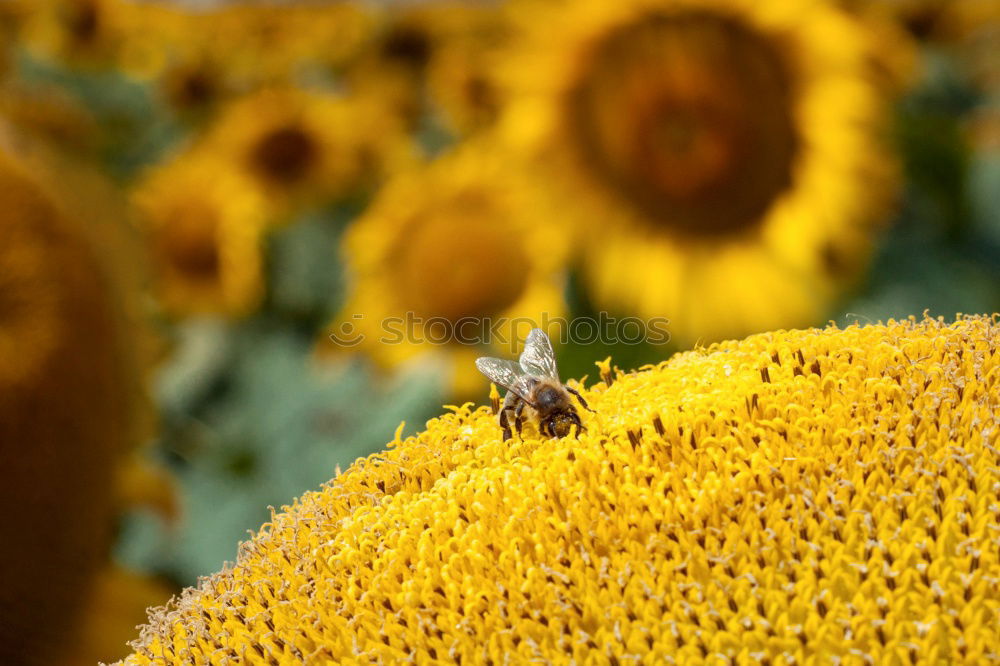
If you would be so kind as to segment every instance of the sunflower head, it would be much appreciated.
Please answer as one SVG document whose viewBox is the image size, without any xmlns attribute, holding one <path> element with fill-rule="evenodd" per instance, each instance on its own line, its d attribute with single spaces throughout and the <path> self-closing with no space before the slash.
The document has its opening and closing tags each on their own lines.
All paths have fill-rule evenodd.
<svg viewBox="0 0 1000 666">
<path fill-rule="evenodd" d="M 136 187 L 133 198 L 147 237 L 158 278 L 161 300 L 168 311 L 179 314 L 211 312 L 239 315 L 251 311 L 263 296 L 262 257 L 262 238 L 267 218 L 266 203 L 251 182 L 204 153 L 185 153 L 150 172 Z"/>
<path fill-rule="evenodd" d="M 349 232 L 343 246 L 355 285 L 338 323 L 361 313 L 366 340 L 364 348 L 389 366 L 436 347 L 428 339 L 449 338 L 448 331 L 467 325 L 465 337 L 476 339 L 483 320 L 523 317 L 537 322 L 544 312 L 556 317 L 562 308 L 558 278 L 569 247 L 564 237 L 528 203 L 527 186 L 507 172 L 492 143 L 484 140 L 469 144 L 423 169 L 398 176 L 382 190 L 371 208 Z M 452 365 L 462 392 L 481 385 L 471 361 L 478 352 L 472 339 L 463 344 L 452 339 L 451 344 L 437 347 L 462 356 Z M 414 319 L 409 338 L 389 344 L 379 343 L 392 333 L 381 327 L 391 318 Z M 504 331 L 504 341 L 512 340 L 511 331 Z"/>
<path fill-rule="evenodd" d="M 415 127 L 423 112 L 422 87 L 426 68 L 436 46 L 435 23 L 418 10 L 407 9 L 380 14 L 378 22 L 369 33 L 355 56 L 347 62 L 344 77 L 352 93 L 373 101 L 379 106 L 391 112 L 408 127 Z"/>
<path fill-rule="evenodd" d="M 288 123 L 279 123 L 269 128 L 259 136 L 250 148 L 246 157 L 250 170 L 256 173 L 261 180 L 278 183 L 293 183 L 302 180 L 318 161 L 320 149 L 319 143 L 302 123 L 289 119 Z"/>
<path fill-rule="evenodd" d="M 504 219 L 512 214 L 501 203 L 479 193 L 461 193 L 436 207 L 427 220 L 417 221 L 420 211 L 409 222 L 414 227 L 402 234 L 388 259 L 400 301 L 413 305 L 414 312 L 424 317 L 441 316 L 453 321 L 466 317 L 481 317 L 499 314 L 519 299 L 527 284 L 531 260 L 522 243 L 508 238 L 502 226 L 490 224 L 489 220 Z M 440 279 L 446 272 L 447 280 Z"/>
<path fill-rule="evenodd" d="M 157 3 L 137 3 L 126 0 L 41 0 L 29 4 L 29 9 L 23 13 L 21 33 L 29 49 L 40 55 L 73 66 L 117 66 L 132 74 L 145 74 L 157 68 L 162 56 L 161 32 L 166 23 L 173 23 L 177 10 Z"/>
<path fill-rule="evenodd" d="M 47 56 L 65 58 L 75 58 L 89 61 L 95 59 L 108 61 L 119 45 L 120 35 L 118 27 L 121 16 L 121 9 L 115 0 L 44 0 L 35 11 L 24 14 L 23 35 L 29 47 Z"/>
<path fill-rule="evenodd" d="M 345 2 L 306 2 L 293 4 L 255 3 L 230 3 L 195 16 L 196 30 L 206 41 L 206 46 L 229 64 L 229 72 L 241 80 L 275 85 L 281 81 L 287 81 L 317 65 L 338 69 L 355 56 L 373 29 L 373 12 L 361 3 Z"/>
<path fill-rule="evenodd" d="M 427 74 L 429 92 L 438 111 L 450 127 L 458 133 L 467 134 L 493 125 L 499 114 L 503 99 L 502 86 L 496 75 L 496 60 L 509 37 L 510 29 L 505 12 L 496 5 L 483 5 L 469 8 L 462 27 L 442 39 L 429 64 Z"/>
<path fill-rule="evenodd" d="M 16 80 L 7 82 L 0 91 L 0 112 L 5 122 L 17 127 L 21 131 L 59 150 L 80 155 L 94 155 L 101 143 L 102 133 L 98 122 L 78 100 L 63 89 L 54 85 L 30 84 Z"/>
<path fill-rule="evenodd" d="M 371 186 L 382 173 L 409 158 L 410 145 L 397 124 L 369 104 L 316 92 L 282 88 L 262 90 L 234 102 L 219 117 L 202 142 L 203 149 L 216 154 L 255 183 L 279 208 L 292 209 L 300 205 L 326 202 Z"/>
<path fill-rule="evenodd" d="M 351 89 L 390 110 L 410 126 L 416 125 L 426 110 L 426 87 L 429 82 L 435 94 L 443 90 L 448 112 L 460 109 L 462 92 L 451 89 L 470 68 L 478 70 L 479 57 L 469 40 L 478 41 L 477 32 L 482 32 L 499 13 L 495 8 L 477 7 L 467 3 L 431 2 L 383 13 L 378 26 L 372 30 L 365 44 L 347 68 L 346 77 Z M 480 77 L 479 86 L 482 100 L 486 100 L 485 77 Z M 471 58 L 464 62 L 459 50 Z"/>
<path fill-rule="evenodd" d="M 77 621 L 94 575 L 105 560 L 112 536 L 114 472 L 123 454 L 136 442 L 141 370 L 128 342 L 136 323 L 128 320 L 114 270 L 103 254 L 117 245 L 112 237 L 91 238 L 108 221 L 91 217 L 93 210 L 62 194 L 80 183 L 53 163 L 43 172 L 37 154 L 16 154 L 9 148 L 4 127 L 0 159 L 0 199 L 5 213 L 0 217 L 0 457 L 3 461 L 0 501 L 11 510 L 5 520 L 8 544 L 0 552 L 0 663 L 53 664 L 59 651 L 75 643 Z M 53 185 L 37 172 L 68 175 Z"/>
<path fill-rule="evenodd" d="M 631 202 L 646 222 L 693 234 L 727 233 L 754 227 L 779 193 L 790 186 L 797 139 L 792 117 L 791 75 L 775 44 L 734 18 L 715 12 L 691 9 L 647 14 L 608 32 L 592 45 L 581 68 L 587 72 L 566 91 L 564 102 L 579 160 L 588 162 L 613 194 Z"/>
<path fill-rule="evenodd" d="M 894 162 L 884 150 L 881 130 L 889 97 L 871 74 L 872 35 L 865 24 L 833 6 L 817 3 L 633 0 L 612 5 L 586 0 L 565 5 L 531 4 L 520 6 L 518 51 L 512 51 L 504 78 L 509 103 L 502 123 L 506 136 L 545 171 L 546 190 L 565 202 L 565 211 L 582 233 L 586 279 L 597 305 L 614 310 L 673 319 L 678 340 L 714 339 L 777 326 L 808 324 L 858 273 L 868 255 L 871 228 L 886 214 L 894 182 Z M 775 298 L 774 286 L 786 294 L 787 311 L 767 305 L 754 312 L 755 304 Z M 656 294 L 635 286 L 656 284 Z M 557 13 L 561 31 L 550 30 Z"/>
<path fill-rule="evenodd" d="M 114 23 L 114 13 L 115 9 L 114 4 L 97 0 L 70 0 L 54 3 L 55 18 L 63 32 L 68 47 L 85 50 L 97 48 L 102 38 L 106 38 Z"/>
<path fill-rule="evenodd" d="M 165 65 L 163 71 L 159 73 L 155 81 L 156 89 L 163 101 L 179 116 L 186 119 L 199 120 L 215 110 L 220 103 L 236 93 L 236 83 L 228 76 L 223 63 L 206 53 L 195 53 L 177 57 Z"/>
<path fill-rule="evenodd" d="M 953 323 L 913 320 L 872 326 L 771 332 L 678 355 L 668 361 L 580 390 L 595 412 L 582 415 L 587 429 L 577 438 L 540 438 L 530 422 L 522 438 L 503 441 L 492 411 L 467 404 L 427 424 L 427 429 L 355 464 L 317 492 L 309 493 L 277 515 L 240 550 L 240 561 L 153 615 L 126 665 L 191 663 L 213 654 L 262 654 L 277 661 L 557 662 L 596 663 L 989 663 L 997 660 L 1000 625 L 997 483 L 1000 334 L 995 318 L 969 317 Z"/>
</svg>

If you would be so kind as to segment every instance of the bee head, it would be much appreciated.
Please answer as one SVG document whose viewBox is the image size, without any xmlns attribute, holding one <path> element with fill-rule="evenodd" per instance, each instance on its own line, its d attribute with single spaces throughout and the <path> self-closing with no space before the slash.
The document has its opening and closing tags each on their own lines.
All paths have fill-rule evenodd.
<svg viewBox="0 0 1000 666">
<path fill-rule="evenodd" d="M 536 392 L 535 399 L 537 407 L 541 410 L 551 409 L 558 406 L 561 400 L 561 396 L 559 392 L 556 388 L 549 386 L 544 386 Z"/>
</svg>

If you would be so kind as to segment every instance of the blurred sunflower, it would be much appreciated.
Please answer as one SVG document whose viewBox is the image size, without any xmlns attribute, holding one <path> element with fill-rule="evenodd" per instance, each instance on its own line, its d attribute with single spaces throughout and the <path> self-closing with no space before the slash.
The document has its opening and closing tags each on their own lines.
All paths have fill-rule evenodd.
<svg viewBox="0 0 1000 666">
<path fill-rule="evenodd" d="M 495 75 L 495 60 L 509 37 L 510 27 L 501 6 L 493 4 L 468 6 L 464 27 L 448 36 L 433 53 L 428 66 L 427 83 L 430 95 L 448 125 L 460 134 L 466 134 L 492 125 L 499 114 L 502 98 L 500 83 Z"/>
<path fill-rule="evenodd" d="M 20 130 L 61 150 L 84 155 L 95 155 L 100 144 L 102 130 L 96 120 L 77 99 L 58 86 L 42 84 L 29 84 L 15 78 L 0 88 L 0 116 Z"/>
<path fill-rule="evenodd" d="M 466 396 L 483 386 L 473 362 L 484 351 L 482 327 L 485 323 L 522 318 L 521 326 L 511 322 L 497 330 L 495 345 L 509 353 L 515 337 L 523 338 L 532 323 L 563 314 L 562 275 L 568 248 L 561 231 L 541 216 L 528 197 L 529 188 L 512 174 L 503 159 L 485 139 L 469 143 L 420 170 L 401 175 L 387 185 L 370 208 L 346 234 L 343 250 L 353 284 L 345 305 L 328 332 L 342 340 L 364 338 L 352 348 L 367 352 L 381 365 L 390 367 L 435 351 L 449 364 L 444 379 L 456 395 Z M 333 338 L 321 342 L 321 352 L 339 348 Z"/>
<path fill-rule="evenodd" d="M 174 160 L 152 170 L 135 188 L 133 199 L 148 238 L 162 302 L 166 310 L 176 314 L 221 313 L 237 316 L 253 311 L 263 296 L 262 255 L 262 238 L 267 220 L 266 203 L 250 181 L 203 154 L 185 153 Z"/>
<path fill-rule="evenodd" d="M 467 3 L 448 2 L 429 2 L 383 12 L 378 23 L 345 71 L 345 79 L 351 90 L 392 112 L 410 126 L 417 125 L 426 109 L 428 75 L 440 50 L 455 41 L 467 39 L 477 24 L 482 23 L 485 16 L 499 12 L 494 8 L 474 6 Z M 439 85 L 455 81 L 461 74 L 447 71 L 463 66 L 470 67 L 474 63 L 449 63 L 443 60 L 438 78 L 443 80 Z"/>
<path fill-rule="evenodd" d="M 871 74 L 880 79 L 878 83 L 896 92 L 903 93 L 917 85 L 922 72 L 917 40 L 902 16 L 920 4 L 929 5 L 925 0 L 885 2 L 866 0 L 838 0 L 835 4 L 865 23 L 867 30 L 864 37 L 870 43 L 866 45 Z"/>
<path fill-rule="evenodd" d="M 23 20 L 24 8 L 14 3 L 6 2 L 0 4 L 0 80 L 6 79 L 9 75 L 14 59 L 14 46 L 17 41 L 19 27 Z"/>
<path fill-rule="evenodd" d="M 168 105 L 186 119 L 198 118 L 219 102 L 240 92 L 244 93 L 262 86 L 286 83 L 310 68 L 339 67 L 356 52 L 368 30 L 371 17 L 366 9 L 355 3 L 325 3 L 309 5 L 282 6 L 238 4 L 184 14 L 181 28 L 173 31 L 168 42 L 165 66 L 156 78 L 156 88 Z"/>
<path fill-rule="evenodd" d="M 159 38 L 177 12 L 169 6 L 161 3 L 131 2 L 127 0 L 14 0 L 26 6 L 22 16 L 21 35 L 29 50 L 39 56 L 72 66 L 116 66 L 129 74 L 142 74 L 156 69 L 161 64 L 162 44 Z"/>
<path fill-rule="evenodd" d="M 238 84 L 229 76 L 224 63 L 215 58 L 209 51 L 192 51 L 176 55 L 169 60 L 153 81 L 155 93 L 164 104 L 179 117 L 188 121 L 198 121 L 209 117 L 223 101 L 232 98 L 239 89 Z"/>
<path fill-rule="evenodd" d="M 149 437 L 152 417 L 143 385 L 148 363 L 145 329 L 134 309 L 142 275 L 133 270 L 134 245 L 129 241 L 114 189 L 93 172 L 0 124 L 0 195 L 5 213 L 0 220 L 0 457 L 3 461 L 0 500 L 10 509 L 4 522 L 11 542 L 0 550 L 0 664 L 63 664 L 116 656 L 116 652 L 88 652 L 85 646 L 102 644 L 90 621 L 101 613 L 102 627 L 120 636 L 142 618 L 142 613 L 107 613 L 94 598 L 94 587 L 111 571 L 110 550 L 121 505 L 134 502 L 171 504 L 170 478 L 146 466 L 145 480 L 159 477 L 154 500 L 148 481 L 132 492 L 122 492 L 136 473 L 137 446 Z M 141 575 L 115 591 L 132 594 L 153 590 Z M 160 602 L 170 594 L 158 587 L 156 592 L 141 595 L 144 604 Z"/>
<path fill-rule="evenodd" d="M 939 0 L 838 0 L 838 4 L 856 13 L 889 17 L 915 38 L 923 42 L 950 42 L 968 31 L 978 29 L 996 19 L 998 10 L 995 3 L 988 0 L 950 0 L 946 2 Z"/>
<path fill-rule="evenodd" d="M 410 145 L 401 128 L 371 105 L 323 93 L 287 88 L 262 90 L 232 103 L 221 115 L 202 140 L 200 149 L 230 163 L 233 168 L 254 182 L 274 205 L 275 210 L 289 212 L 301 205 L 320 203 L 352 194 L 373 184 L 384 171 L 392 169 L 410 157 Z"/>
<path fill-rule="evenodd" d="M 582 233 L 585 280 L 597 305 L 648 317 L 670 316 L 675 338 L 686 341 L 736 336 L 745 332 L 815 322 L 866 263 L 872 245 L 873 223 L 884 220 L 895 182 L 895 163 L 880 144 L 886 94 L 867 76 L 869 36 L 857 19 L 824 3 L 735 0 L 677 2 L 634 0 L 615 4 L 586 0 L 573 3 L 526 5 L 520 14 L 528 44 L 512 58 L 507 73 L 513 99 L 503 125 L 511 142 L 539 158 Z"/>
<path fill-rule="evenodd" d="M 91 666 L 96 662 L 105 663 L 128 656 L 128 641 L 133 638 L 136 626 L 147 620 L 147 608 L 170 599 L 176 591 L 173 587 L 154 578 L 136 573 L 117 566 L 107 566 L 95 579 L 85 606 L 79 640 L 70 653 L 56 662 L 56 666 Z"/>
<path fill-rule="evenodd" d="M 1000 105 L 1000 61 L 997 55 L 997 45 L 1000 41 L 1000 7 L 994 2 L 974 0 L 957 0 L 946 4 L 937 26 L 937 37 L 954 46 L 960 61 L 968 71 L 975 84 L 991 98 L 994 107 Z"/>
<path fill-rule="evenodd" d="M 355 55 L 371 29 L 373 17 L 369 9 L 358 3 L 342 2 L 290 4 L 235 3 L 192 14 L 192 29 L 202 42 L 226 62 L 229 74 L 238 80 L 263 84 L 287 81 L 311 66 L 338 67 Z"/>
</svg>

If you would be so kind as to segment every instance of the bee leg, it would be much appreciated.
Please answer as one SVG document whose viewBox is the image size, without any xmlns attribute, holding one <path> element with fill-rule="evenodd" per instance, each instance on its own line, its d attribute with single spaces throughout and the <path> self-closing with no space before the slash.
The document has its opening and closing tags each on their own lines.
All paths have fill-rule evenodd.
<svg viewBox="0 0 1000 666">
<path fill-rule="evenodd" d="M 511 439 L 512 434 L 508 418 L 508 409 L 506 408 L 500 411 L 499 424 L 502 429 L 504 441 Z"/>
<path fill-rule="evenodd" d="M 512 438 L 510 413 L 523 403 L 517 395 L 512 392 L 508 392 L 500 409 L 499 424 L 503 431 L 503 440 L 505 441 Z"/>
<path fill-rule="evenodd" d="M 515 427 L 519 438 L 522 438 L 523 412 L 525 405 L 525 401 L 519 401 L 519 402 L 515 411 Z"/>
<path fill-rule="evenodd" d="M 540 433 L 546 436 L 551 437 L 556 437 L 552 423 L 552 419 L 550 415 L 550 417 L 540 421 L 538 425 Z"/>
<path fill-rule="evenodd" d="M 588 404 L 578 391 L 571 387 L 567 385 L 563 387 L 568 391 L 575 396 L 584 408 L 591 412 L 595 412 L 595 410 L 591 409 Z"/>
</svg>

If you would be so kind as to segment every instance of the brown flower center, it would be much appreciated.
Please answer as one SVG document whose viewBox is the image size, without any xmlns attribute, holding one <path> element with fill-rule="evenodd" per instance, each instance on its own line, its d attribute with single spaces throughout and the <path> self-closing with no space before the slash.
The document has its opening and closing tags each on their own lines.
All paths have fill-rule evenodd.
<svg viewBox="0 0 1000 666">
<path fill-rule="evenodd" d="M 411 225 L 412 230 L 397 248 L 395 261 L 400 303 L 421 317 L 442 317 L 454 322 L 464 317 L 483 317 L 497 314 L 512 305 L 522 294 L 526 285 L 529 262 L 520 239 L 502 225 L 490 224 L 500 213 L 487 197 L 467 192 L 435 210 L 434 217 Z"/>
<path fill-rule="evenodd" d="M 571 129 L 581 146 L 583 161 L 615 192 L 657 225 L 695 234 L 729 233 L 755 225 L 779 193 L 790 186 L 796 143 L 791 114 L 791 79 L 774 44 L 734 19 L 699 11 L 650 16 L 611 35 L 593 49 L 582 81 L 568 96 Z"/>
<path fill-rule="evenodd" d="M 287 185 L 302 180 L 318 157 L 318 147 L 313 138 L 303 129 L 296 125 L 290 124 L 275 129 L 265 134 L 252 150 L 251 161 L 255 169 L 267 180 Z"/>
<path fill-rule="evenodd" d="M 418 70 L 422 70 L 427 64 L 431 56 L 433 47 L 430 37 L 425 31 L 415 26 L 400 25 L 393 28 L 385 36 L 381 48 L 381 55 L 387 61 Z"/>
<path fill-rule="evenodd" d="M 73 40 L 80 44 L 87 44 L 94 40 L 99 33 L 101 20 L 98 7 L 91 1 L 76 2 L 69 10 L 66 17 L 68 33 L 72 36 Z"/>
<path fill-rule="evenodd" d="M 218 214 L 208 206 L 197 202 L 190 202 L 175 207 L 167 225 L 159 231 L 155 247 L 162 257 L 163 265 L 168 266 L 173 270 L 189 279 L 201 282 L 212 282 L 217 279 L 220 269 L 220 260 L 217 236 Z"/>
<path fill-rule="evenodd" d="M 485 125 L 495 118 L 500 105 L 497 88 L 490 79 L 480 73 L 475 73 L 464 82 L 463 89 L 464 95 L 476 122 Z"/>
<path fill-rule="evenodd" d="M 189 67 L 175 71 L 167 80 L 167 98 L 174 108 L 182 110 L 202 109 L 210 105 L 219 97 L 220 87 L 218 75 L 210 66 L 203 63 L 196 63 Z"/>
</svg>

